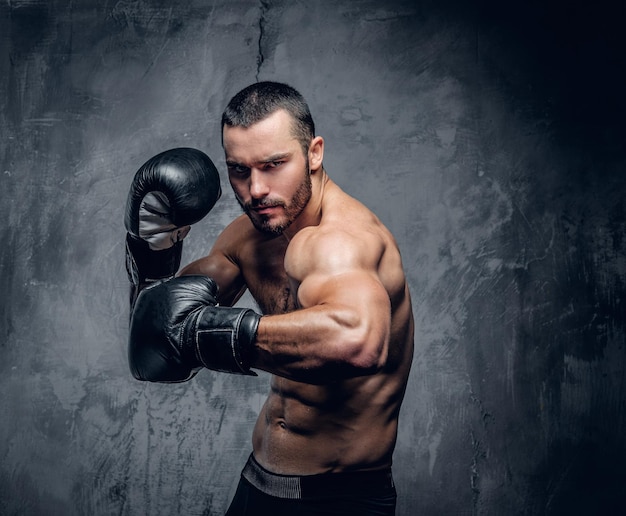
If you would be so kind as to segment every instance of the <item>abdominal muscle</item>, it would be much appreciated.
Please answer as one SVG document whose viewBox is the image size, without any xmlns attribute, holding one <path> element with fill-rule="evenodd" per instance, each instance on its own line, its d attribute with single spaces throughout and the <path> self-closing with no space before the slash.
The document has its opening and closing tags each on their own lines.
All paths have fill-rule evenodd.
<svg viewBox="0 0 626 516">
<path fill-rule="evenodd" d="M 280 474 L 305 475 L 332 472 L 382 469 L 391 465 L 391 457 L 396 437 L 398 404 L 389 401 L 380 376 L 371 377 L 363 377 L 321 386 L 304 384 L 278 377 L 272 377 L 271 391 L 261 411 L 253 433 L 253 449 L 256 460 L 269 471 Z"/>
</svg>

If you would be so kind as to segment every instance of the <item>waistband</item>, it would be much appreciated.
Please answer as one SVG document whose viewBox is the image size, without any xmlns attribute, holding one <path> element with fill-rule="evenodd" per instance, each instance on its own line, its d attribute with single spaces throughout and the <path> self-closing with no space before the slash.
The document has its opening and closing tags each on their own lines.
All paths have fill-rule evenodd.
<svg viewBox="0 0 626 516">
<path fill-rule="evenodd" d="M 259 490 L 268 495 L 285 499 L 316 499 L 343 496 L 374 496 L 395 493 L 395 488 L 392 475 L 391 468 L 371 471 L 345 472 L 298 476 L 294 475 L 283 475 L 270 472 L 263 468 L 251 454 L 242 472 L 242 477 Z"/>
</svg>

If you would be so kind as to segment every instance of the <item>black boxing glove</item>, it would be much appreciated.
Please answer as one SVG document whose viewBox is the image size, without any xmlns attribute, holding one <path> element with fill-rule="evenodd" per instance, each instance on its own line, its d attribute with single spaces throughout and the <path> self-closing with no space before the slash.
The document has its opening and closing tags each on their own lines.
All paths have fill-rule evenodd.
<svg viewBox="0 0 626 516">
<path fill-rule="evenodd" d="M 201 367 L 229 373 L 257 376 L 249 367 L 259 321 L 261 316 L 248 308 L 216 307 L 217 286 L 212 279 L 204 276 L 182 276 L 146 287 L 137 298 L 131 319 L 128 351 L 131 371 L 135 379 L 156 382 L 181 382 L 191 379 Z"/>
<path fill-rule="evenodd" d="M 189 232 L 191 225 L 205 217 L 213 207 L 221 195 L 219 175 L 211 159 L 201 151 L 190 148 L 176 148 L 161 153 L 148 160 L 135 174 L 128 196 L 124 221 L 127 232 L 126 243 L 126 267 L 133 289 L 131 293 L 131 306 L 142 287 L 152 281 L 172 278 L 179 268 L 182 254 L 182 241 Z"/>
</svg>

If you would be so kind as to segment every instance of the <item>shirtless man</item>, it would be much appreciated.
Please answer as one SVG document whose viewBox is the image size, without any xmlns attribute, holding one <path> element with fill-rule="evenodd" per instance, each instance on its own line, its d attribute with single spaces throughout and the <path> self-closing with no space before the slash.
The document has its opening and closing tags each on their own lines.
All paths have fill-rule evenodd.
<svg viewBox="0 0 626 516">
<path fill-rule="evenodd" d="M 201 367 L 249 375 L 254 368 L 272 373 L 270 393 L 260 413 L 252 435 L 253 450 L 227 515 L 260 514 L 394 514 L 396 494 L 391 475 L 392 456 L 397 434 L 398 416 L 411 364 L 413 349 L 413 324 L 411 302 L 398 248 L 391 234 L 369 209 L 339 189 L 323 168 L 324 139 L 316 135 L 308 107 L 298 92 L 286 85 L 265 82 L 245 88 L 231 100 L 222 117 L 222 136 L 230 184 L 244 212 L 221 233 L 208 255 L 184 267 L 177 277 L 144 289 L 134 305 L 129 346 L 131 368 L 136 378 L 154 381 L 181 381 L 190 378 Z M 155 187 L 134 188 L 134 197 L 127 210 L 169 222 L 150 228 L 172 247 L 151 243 L 147 261 L 159 260 L 159 253 L 169 253 L 188 232 L 188 224 L 172 221 L 173 204 L 182 204 L 172 195 L 156 199 L 145 194 Z M 136 248 L 142 235 L 129 236 L 129 271 L 140 291 L 136 262 L 146 259 Z M 263 313 L 232 307 L 247 288 Z"/>
</svg>

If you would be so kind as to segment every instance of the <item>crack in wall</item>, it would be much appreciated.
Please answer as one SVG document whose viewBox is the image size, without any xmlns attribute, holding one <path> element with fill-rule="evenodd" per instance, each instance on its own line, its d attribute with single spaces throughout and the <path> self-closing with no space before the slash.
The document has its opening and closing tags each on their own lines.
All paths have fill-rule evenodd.
<svg viewBox="0 0 626 516">
<path fill-rule="evenodd" d="M 472 460 L 470 466 L 470 486 L 472 494 L 472 515 L 478 514 L 479 504 L 481 492 L 480 485 L 480 479 L 479 464 L 482 458 L 484 458 L 484 454 L 481 449 L 481 441 L 477 439 L 473 431 L 470 429 L 470 434 L 472 449 Z"/>
<path fill-rule="evenodd" d="M 266 31 L 267 14 L 269 10 L 269 2 L 262 0 L 260 2 L 259 31 L 258 43 L 257 62 L 256 71 L 255 76 L 256 82 L 259 82 L 259 78 L 262 66 L 264 62 L 265 58 L 263 47 L 264 43 L 264 39 Z"/>
<path fill-rule="evenodd" d="M 479 509 L 481 494 L 481 479 L 480 471 L 481 463 L 486 459 L 487 455 L 484 446 L 479 437 L 474 430 L 470 428 L 470 437 L 472 449 L 472 458 L 470 466 L 470 485 L 472 496 L 472 515 L 479 514 Z M 480 421 L 482 425 L 482 429 L 486 432 L 490 423 L 493 422 L 494 416 L 484 406 L 482 401 L 474 391 L 471 380 L 468 382 L 469 390 L 469 401 L 478 407 L 480 414 Z"/>
</svg>

